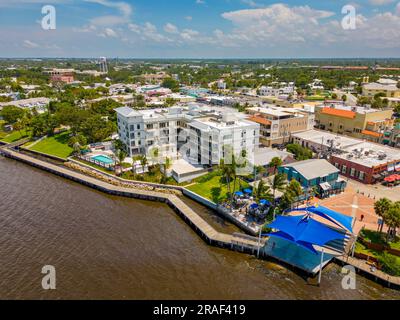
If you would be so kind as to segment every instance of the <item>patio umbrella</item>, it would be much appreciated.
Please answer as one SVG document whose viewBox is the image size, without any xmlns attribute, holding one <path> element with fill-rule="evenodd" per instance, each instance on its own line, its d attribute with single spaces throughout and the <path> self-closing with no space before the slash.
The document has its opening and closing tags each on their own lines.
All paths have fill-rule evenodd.
<svg viewBox="0 0 400 320">
<path fill-rule="evenodd" d="M 397 179 L 392 176 L 388 176 L 390 177 L 387 177 L 383 180 L 386 182 L 393 182 Z"/>
<path fill-rule="evenodd" d="M 254 203 L 250 205 L 251 210 L 252 209 L 255 209 L 259 207 L 257 203 Z"/>
<path fill-rule="evenodd" d="M 263 199 L 261 199 L 260 202 L 261 205 L 269 205 L 267 206 L 271 205 L 270 201 Z"/>
<path fill-rule="evenodd" d="M 252 194 L 252 190 L 248 188 L 243 190 L 245 192 L 243 193 Z"/>
<path fill-rule="evenodd" d="M 240 197 L 244 196 L 243 192 L 239 191 L 235 192 L 235 194 L 236 195 Z"/>
</svg>

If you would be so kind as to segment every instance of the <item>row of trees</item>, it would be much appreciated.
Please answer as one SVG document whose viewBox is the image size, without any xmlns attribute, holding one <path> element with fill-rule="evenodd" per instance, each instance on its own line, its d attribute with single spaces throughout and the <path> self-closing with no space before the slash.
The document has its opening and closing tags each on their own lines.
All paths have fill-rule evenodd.
<svg viewBox="0 0 400 320">
<path fill-rule="evenodd" d="M 271 201 L 276 208 L 277 206 L 276 200 L 277 196 L 277 192 L 283 193 L 279 203 L 279 209 L 282 211 L 292 207 L 293 203 L 303 194 L 303 189 L 298 181 L 294 180 L 287 182 L 287 177 L 285 174 L 277 173 L 277 168 L 282 165 L 282 160 L 278 157 L 274 157 L 268 166 L 273 169 L 275 174 L 271 180 L 270 178 L 270 185 L 267 185 L 262 178 L 259 180 L 258 184 L 253 191 L 253 195 L 256 201 L 263 199 Z M 236 190 L 236 182 L 238 179 L 237 169 L 246 164 L 238 164 L 238 162 L 234 156 L 232 156 L 232 160 L 230 164 L 226 164 L 222 159 L 219 168 L 226 183 L 227 187 L 228 198 L 232 200 L 234 191 Z M 256 167 L 256 175 L 266 171 L 261 167 Z M 233 188 L 231 188 L 231 183 L 233 183 Z"/>
</svg>

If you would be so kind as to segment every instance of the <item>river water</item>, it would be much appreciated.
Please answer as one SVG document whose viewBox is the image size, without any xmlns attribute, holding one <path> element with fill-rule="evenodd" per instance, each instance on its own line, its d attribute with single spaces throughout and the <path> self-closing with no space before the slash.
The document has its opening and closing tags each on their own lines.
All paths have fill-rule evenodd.
<svg viewBox="0 0 400 320">
<path fill-rule="evenodd" d="M 251 256 L 209 246 L 167 206 L 163 204 L 109 196 L 91 189 L 11 160 L 0 158 L 0 299 L 400 299 L 400 292 L 388 289 L 357 275 L 357 290 L 342 290 L 340 268 L 333 264 L 324 269 L 321 286 L 317 287 L 308 283 L 306 279 L 274 263 L 258 260 Z M 216 217 L 206 209 L 196 203 L 191 202 L 191 206 L 221 231 L 234 232 L 238 229 Z M 56 269 L 56 290 L 43 290 L 41 284 L 43 265 L 53 265 Z"/>
</svg>

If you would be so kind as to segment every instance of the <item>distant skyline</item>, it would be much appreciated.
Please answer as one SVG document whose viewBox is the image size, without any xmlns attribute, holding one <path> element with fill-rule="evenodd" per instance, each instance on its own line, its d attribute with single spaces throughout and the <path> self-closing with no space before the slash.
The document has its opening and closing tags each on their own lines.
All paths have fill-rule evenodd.
<svg viewBox="0 0 400 320">
<path fill-rule="evenodd" d="M 396 0 L 363 0 L 345 1 L 341 0 L 309 1 L 294 0 L 288 1 L 248 0 L 155 0 L 149 1 L 133 0 L 0 0 L 0 57 L 9 58 L 37 57 L 88 58 L 103 56 L 114 58 L 221 59 L 334 58 L 400 58 L 400 2 Z M 41 10 L 44 5 L 52 5 L 56 8 L 57 30 L 42 30 L 41 23 L 43 16 Z M 342 7 L 349 4 L 356 8 L 356 30 L 344 30 L 341 24 L 343 18 Z"/>
</svg>

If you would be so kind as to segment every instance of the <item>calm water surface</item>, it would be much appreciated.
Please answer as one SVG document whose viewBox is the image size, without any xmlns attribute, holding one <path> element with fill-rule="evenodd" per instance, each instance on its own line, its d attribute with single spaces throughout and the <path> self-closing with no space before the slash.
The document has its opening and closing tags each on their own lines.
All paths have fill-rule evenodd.
<svg viewBox="0 0 400 320">
<path fill-rule="evenodd" d="M 273 263 L 257 260 L 250 256 L 208 246 L 166 205 L 109 196 L 11 160 L 0 158 L 0 260 L 0 299 L 322 299 L 400 299 L 400 293 L 380 286 L 357 275 L 357 290 L 341 290 L 341 277 L 339 268 L 332 264 L 324 271 L 321 288 L 310 285 L 302 277 Z M 45 291 L 41 288 L 41 268 L 45 265 L 54 265 L 57 272 L 57 290 Z M 236 232 L 237 228 L 215 217 L 206 209 L 196 203 L 191 202 L 191 206 L 220 230 L 227 232 Z"/>
</svg>

